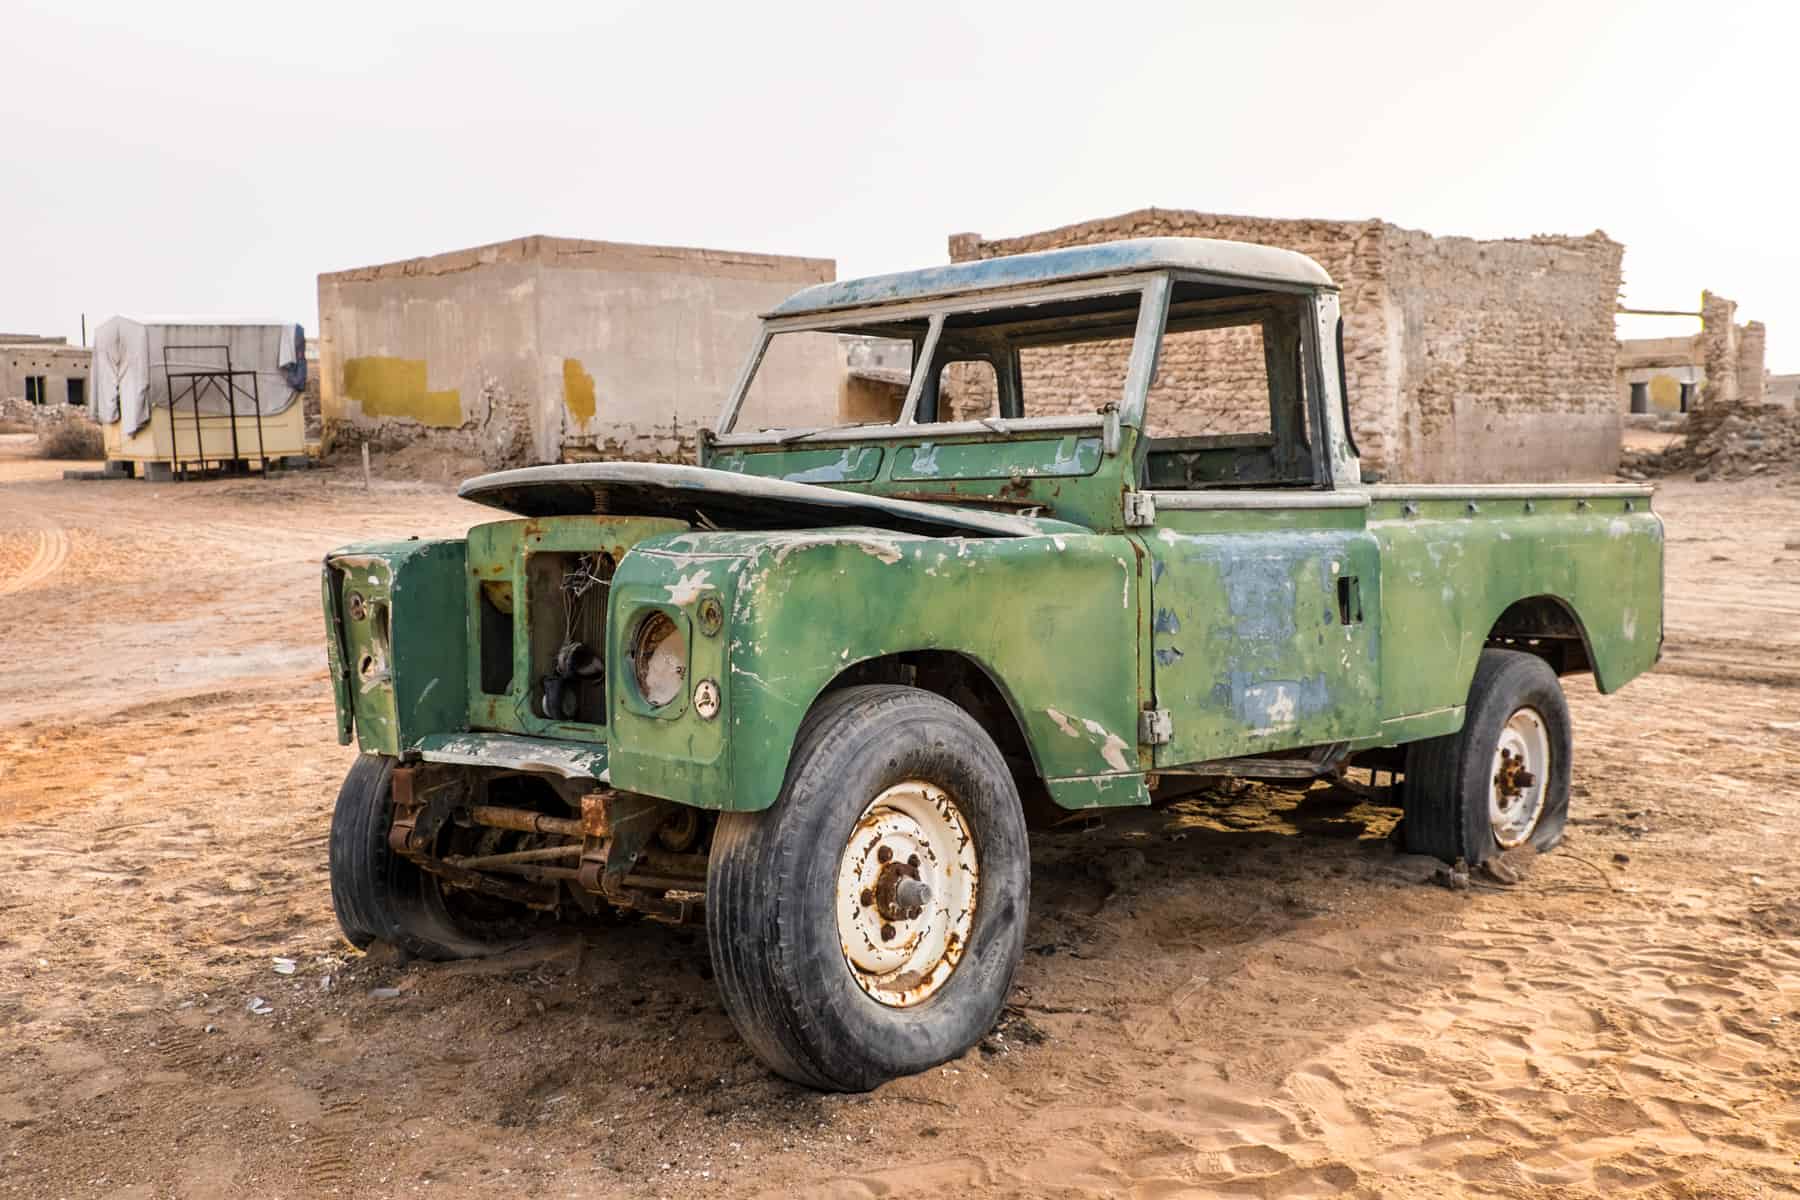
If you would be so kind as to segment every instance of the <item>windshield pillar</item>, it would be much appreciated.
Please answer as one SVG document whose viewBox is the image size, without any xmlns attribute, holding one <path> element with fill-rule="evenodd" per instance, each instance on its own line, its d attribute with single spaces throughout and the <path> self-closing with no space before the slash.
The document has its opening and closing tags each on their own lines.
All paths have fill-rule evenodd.
<svg viewBox="0 0 1800 1200">
<path fill-rule="evenodd" d="M 1170 277 L 1166 272 L 1153 275 L 1142 290 L 1132 349 L 1117 411 L 1119 425 L 1139 430 L 1143 429 L 1148 392 L 1155 377 L 1162 339 L 1167 318 L 1170 289 Z M 1118 439 L 1109 437 L 1106 453 L 1118 453 Z"/>
</svg>

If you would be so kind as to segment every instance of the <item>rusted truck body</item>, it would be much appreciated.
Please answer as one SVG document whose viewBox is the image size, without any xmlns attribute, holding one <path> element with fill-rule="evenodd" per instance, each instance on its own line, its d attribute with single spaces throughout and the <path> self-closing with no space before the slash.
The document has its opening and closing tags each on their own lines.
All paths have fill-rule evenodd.
<svg viewBox="0 0 1800 1200">
<path fill-rule="evenodd" d="M 1661 650 L 1663 534 L 1647 488 L 1619 485 L 1457 487 L 1365 483 L 1347 421 L 1337 289 L 1313 261 L 1279 249 L 1193 239 L 1140 239 L 817 286 L 774 310 L 695 467 L 610 462 L 528 468 L 470 479 L 460 494 L 508 514 L 458 540 L 359 544 L 328 556 L 322 587 L 340 737 L 363 751 L 340 797 L 332 841 L 334 901 L 351 940 L 388 939 L 430 957 L 482 952 L 536 914 L 619 909 L 707 924 L 723 1001 L 753 1049 L 778 1072 L 815 1087 L 861 1089 L 966 1051 L 998 1014 L 1021 950 L 1029 891 L 1028 825 L 1087 808 L 1146 805 L 1205 776 L 1315 779 L 1363 764 L 1395 773 L 1411 848 L 1473 865 L 1513 845 L 1553 846 L 1566 816 L 1572 749 L 1559 675 L 1588 672 L 1609 693 L 1652 666 Z M 909 361 L 875 419 L 831 428 L 781 428 L 792 401 L 758 392 L 759 366 L 820 337 L 878 339 Z M 1214 337 L 1250 354 L 1231 399 L 1241 429 L 1173 433 L 1158 404 L 1179 390 L 1181 413 L 1205 409 L 1208 383 L 1188 347 Z"/>
</svg>

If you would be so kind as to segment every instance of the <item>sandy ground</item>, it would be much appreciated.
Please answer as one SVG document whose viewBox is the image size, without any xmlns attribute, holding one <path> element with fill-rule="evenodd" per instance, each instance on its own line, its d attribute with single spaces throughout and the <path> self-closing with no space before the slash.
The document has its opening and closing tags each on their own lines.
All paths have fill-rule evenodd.
<svg viewBox="0 0 1800 1200">
<path fill-rule="evenodd" d="M 378 961 L 346 951 L 331 918 L 324 857 L 329 804 L 352 754 L 334 743 L 317 618 L 317 562 L 329 546 L 363 536 L 455 533 L 482 516 L 434 482 L 361 482 L 351 472 L 202 484 L 73 483 L 0 437 L 0 1196 L 187 1197 L 458 1194 L 539 1195 L 1527 1196 L 1800 1194 L 1800 486 L 1667 484 L 1657 501 L 1669 525 L 1669 653 L 1664 667 L 1610 699 L 1573 680 L 1578 745 L 1572 838 L 1518 884 L 1454 892 L 1427 883 L 1431 865 L 1390 850 L 1391 812 L 1337 791 L 1251 789 L 1037 838 L 1030 948 L 1007 1016 L 993 1038 L 958 1062 L 860 1097 L 820 1096 L 772 1079 L 744 1049 L 719 1006 L 699 934 L 647 925 L 552 938 L 493 960 L 444 966 Z"/>
</svg>

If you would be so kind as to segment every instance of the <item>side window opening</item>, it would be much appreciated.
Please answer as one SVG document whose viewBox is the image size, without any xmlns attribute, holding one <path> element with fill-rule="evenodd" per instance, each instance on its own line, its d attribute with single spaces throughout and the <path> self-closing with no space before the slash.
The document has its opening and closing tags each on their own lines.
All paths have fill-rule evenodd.
<svg viewBox="0 0 1800 1200">
<path fill-rule="evenodd" d="M 1314 465 L 1306 402 L 1300 331 L 1301 304 L 1287 296 L 1259 296 L 1237 304 L 1184 300 L 1178 285 L 1159 352 L 1157 369 L 1147 395 L 1144 423 L 1145 476 L 1148 487 L 1162 490 L 1313 485 Z"/>
</svg>

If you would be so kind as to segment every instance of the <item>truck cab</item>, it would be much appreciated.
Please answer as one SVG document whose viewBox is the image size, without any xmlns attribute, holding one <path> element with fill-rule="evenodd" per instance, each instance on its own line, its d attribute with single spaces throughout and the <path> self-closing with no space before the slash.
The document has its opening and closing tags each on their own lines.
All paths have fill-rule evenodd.
<svg viewBox="0 0 1800 1200">
<path fill-rule="evenodd" d="M 1159 237 L 816 285 L 770 312 L 695 466 L 583 462 L 472 478 L 460 494 L 509 514 L 456 540 L 352 546 L 327 558 L 323 590 L 340 737 L 364 751 L 341 796 L 332 844 L 334 901 L 352 941 L 386 938 L 433 957 L 480 952 L 494 922 L 612 906 L 707 924 L 722 996 L 747 1040 L 774 1070 L 817 1087 L 860 1089 L 961 1053 L 992 1024 L 1019 956 L 1029 892 L 1028 823 L 1087 808 L 1148 804 L 1182 782 L 1232 776 L 1306 780 L 1372 764 L 1403 778 L 1405 840 L 1416 850 L 1471 864 L 1520 845 L 1554 846 L 1566 815 L 1572 748 L 1559 676 L 1588 671 L 1610 692 L 1655 662 L 1661 634 L 1661 528 L 1646 488 L 1611 485 L 1454 487 L 1365 482 L 1348 417 L 1336 286 L 1310 258 L 1268 246 Z M 793 424 L 791 413 L 820 411 L 820 388 L 836 392 L 838 424 Z"/>
</svg>

